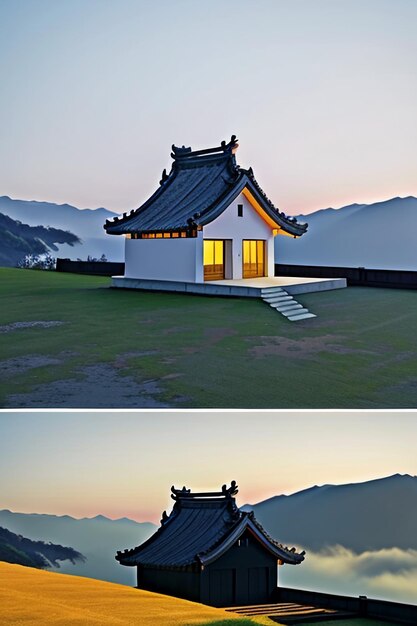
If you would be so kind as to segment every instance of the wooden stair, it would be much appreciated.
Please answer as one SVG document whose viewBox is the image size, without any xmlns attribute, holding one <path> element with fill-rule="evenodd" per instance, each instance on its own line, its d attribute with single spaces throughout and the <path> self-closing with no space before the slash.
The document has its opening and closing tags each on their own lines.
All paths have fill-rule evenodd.
<svg viewBox="0 0 417 626">
<path fill-rule="evenodd" d="M 224 610 L 246 617 L 266 616 L 273 621 L 283 624 L 311 623 L 329 620 L 349 619 L 357 616 L 349 612 L 323 608 L 311 605 L 304 605 L 293 603 L 274 603 L 272 604 L 264 604 L 244 606 L 229 607 Z"/>
</svg>

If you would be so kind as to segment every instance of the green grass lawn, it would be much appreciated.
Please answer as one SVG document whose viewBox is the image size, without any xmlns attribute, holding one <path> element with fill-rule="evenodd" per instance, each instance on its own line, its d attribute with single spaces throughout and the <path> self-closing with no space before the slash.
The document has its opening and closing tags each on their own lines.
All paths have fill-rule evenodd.
<svg viewBox="0 0 417 626">
<path fill-rule="evenodd" d="M 61 406 L 81 408 L 88 401 L 94 404 L 94 398 L 104 398 L 109 407 L 142 406 L 141 389 L 150 400 L 170 407 L 295 408 L 414 408 L 417 404 L 417 296 L 414 291 L 364 288 L 353 288 L 298 296 L 299 301 L 319 317 L 292 324 L 263 302 L 255 299 L 206 297 L 109 289 L 110 278 L 0 268 L 0 365 L 1 371 L 0 402 L 2 406 L 55 406 L 58 392 Z M 11 328 L 10 323 L 56 321 L 62 324 L 49 327 Z M 86 379 L 88 394 L 77 396 L 77 389 Z"/>
</svg>

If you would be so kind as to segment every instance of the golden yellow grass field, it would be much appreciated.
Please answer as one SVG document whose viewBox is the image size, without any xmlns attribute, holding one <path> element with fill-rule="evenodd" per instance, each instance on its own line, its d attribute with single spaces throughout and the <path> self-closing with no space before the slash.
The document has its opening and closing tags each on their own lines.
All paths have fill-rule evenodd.
<svg viewBox="0 0 417 626">
<path fill-rule="evenodd" d="M 138 626 L 171 626 L 201 624 L 207 624 L 221 620 L 238 620 L 237 616 L 222 610 L 179 599 L 135 589 L 126 586 L 81 577 L 49 572 L 7 563 L 0 563 L 0 625 L 25 624 L 73 626 L 81 624 L 91 626 L 133 625 Z M 271 624 L 270 620 L 259 618 L 252 623 L 263 624 Z"/>
</svg>

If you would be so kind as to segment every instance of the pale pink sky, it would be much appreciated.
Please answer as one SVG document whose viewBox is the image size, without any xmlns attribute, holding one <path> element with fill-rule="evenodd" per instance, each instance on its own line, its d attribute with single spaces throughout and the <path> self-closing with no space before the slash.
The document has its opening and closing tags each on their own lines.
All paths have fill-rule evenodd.
<svg viewBox="0 0 417 626">
<path fill-rule="evenodd" d="M 417 194 L 417 80 L 417 39 L 415 35 L 417 3 L 409 0 L 241 0 L 198 2 L 191 0 L 99 0 L 60 2 L 53 0 L 4 0 L 0 6 L 0 77 L 2 88 L 0 104 L 0 195 L 73 204 L 81 208 L 102 206 L 120 211 L 139 206 L 156 188 L 163 168 L 169 168 L 171 143 L 201 148 L 215 145 L 235 133 L 241 142 L 237 160 L 245 167 L 252 166 L 260 184 L 278 207 L 289 213 L 307 213 L 320 208 Z"/>
<path fill-rule="evenodd" d="M 79 517 L 101 514 L 114 518 L 126 516 L 141 521 L 159 521 L 162 510 L 171 508 L 170 485 L 212 490 L 235 479 L 239 485 L 238 503 L 256 502 L 274 495 L 293 492 L 316 484 L 357 482 L 399 473 L 417 474 L 416 442 L 417 438 L 417 421 L 412 413 L 388 412 L 230 412 L 158 412 L 41 412 L 2 413 L 0 419 L 0 507 L 16 511 L 46 513 Z"/>
</svg>

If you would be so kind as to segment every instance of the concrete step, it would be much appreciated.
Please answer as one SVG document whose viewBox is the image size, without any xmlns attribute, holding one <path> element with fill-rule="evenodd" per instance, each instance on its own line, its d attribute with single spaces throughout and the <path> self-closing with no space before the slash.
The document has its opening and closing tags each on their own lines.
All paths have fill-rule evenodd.
<svg viewBox="0 0 417 626">
<path fill-rule="evenodd" d="M 286 319 L 289 319 L 289 321 L 298 321 L 311 318 L 317 317 L 317 316 L 309 312 L 308 313 L 304 313 L 300 315 L 299 314 L 290 316 Z"/>
<path fill-rule="evenodd" d="M 315 315 L 309 312 L 309 310 L 299 303 L 284 289 L 277 287 L 273 287 L 269 288 L 261 288 L 261 296 L 264 301 L 284 316 L 290 321 L 296 321 L 316 317 Z"/>
<path fill-rule="evenodd" d="M 264 294 L 260 295 L 263 299 L 275 297 L 283 297 L 291 295 L 282 290 L 278 292 L 271 292 Z"/>
<path fill-rule="evenodd" d="M 285 298 L 292 298 L 294 297 L 286 293 L 280 293 L 278 294 L 273 294 L 265 296 L 264 295 L 262 299 L 265 301 L 270 302 L 270 301 Z"/>
<path fill-rule="evenodd" d="M 293 300 L 280 302 L 276 303 L 273 305 L 275 308 L 284 309 L 294 307 L 294 306 L 303 307 L 299 302 L 294 299 Z"/>
<path fill-rule="evenodd" d="M 291 301 L 294 300 L 292 296 L 276 296 L 274 297 L 268 298 L 264 298 L 264 301 L 270 304 L 287 301 Z"/>
<path fill-rule="evenodd" d="M 265 295 L 273 293 L 277 293 L 284 292 L 284 291 L 282 288 L 278 287 L 272 287 L 268 288 L 261 288 L 261 295 Z"/>
<path fill-rule="evenodd" d="M 309 313 L 309 310 L 305 308 L 297 308 L 299 309 L 284 311 L 280 311 L 281 314 L 288 318 L 299 315 Z"/>
<path fill-rule="evenodd" d="M 283 312 L 294 311 L 304 308 L 303 305 L 300 304 L 295 301 L 292 303 L 285 303 L 281 305 L 275 306 L 274 307 L 277 311 L 283 313 Z"/>
<path fill-rule="evenodd" d="M 276 309 L 280 311 L 280 312 L 284 310 L 291 309 L 295 307 L 299 308 L 303 308 L 301 304 L 300 306 L 295 300 L 291 301 L 286 301 L 282 303 L 276 303 L 270 304 L 271 307 Z"/>
<path fill-rule="evenodd" d="M 279 307 L 283 306 L 284 304 L 289 306 L 293 304 L 297 304 L 298 303 L 294 300 L 290 300 L 292 301 L 285 301 L 281 303 L 281 302 L 270 303 L 269 305 L 273 308 L 277 309 Z"/>
</svg>

